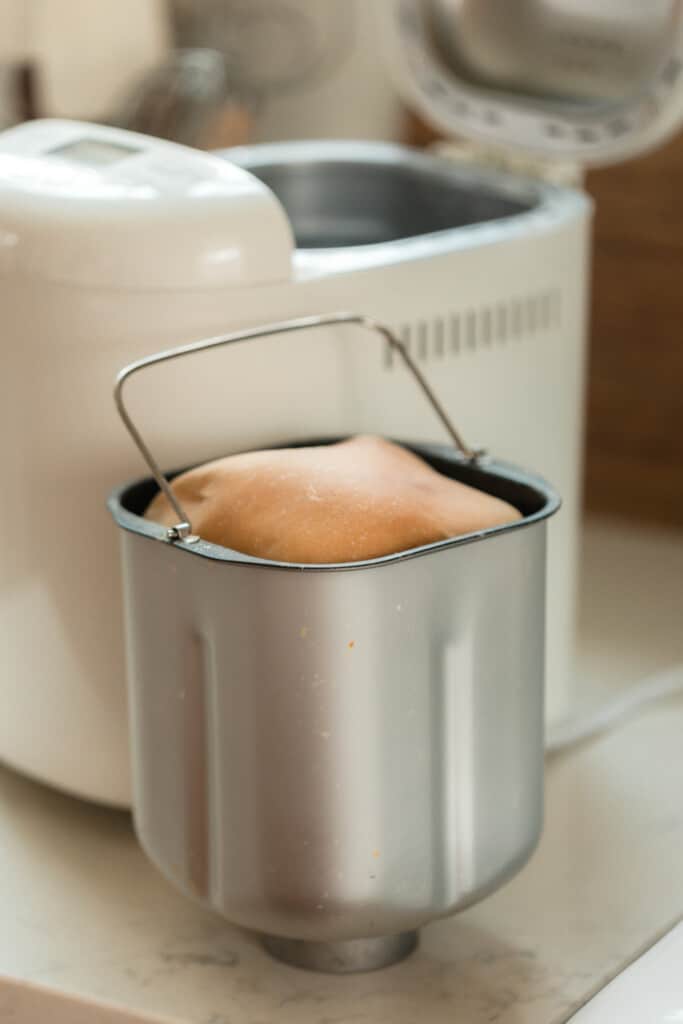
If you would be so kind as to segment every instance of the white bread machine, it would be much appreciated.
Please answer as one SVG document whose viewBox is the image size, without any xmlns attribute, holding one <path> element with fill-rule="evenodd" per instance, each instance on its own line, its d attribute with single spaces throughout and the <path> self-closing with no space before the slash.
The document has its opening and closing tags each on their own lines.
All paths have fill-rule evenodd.
<svg viewBox="0 0 683 1024">
<path fill-rule="evenodd" d="M 0 560 L 0 640 L 3 652 L 3 712 L 0 718 L 0 760 L 71 793 L 122 806 L 129 802 L 128 748 L 117 540 L 103 503 L 113 485 L 141 471 L 116 418 L 111 397 L 114 374 L 125 363 L 171 345 L 259 323 L 340 310 L 364 313 L 395 326 L 466 436 L 506 458 L 544 473 L 560 490 L 565 506 L 549 529 L 548 715 L 557 718 L 570 700 L 576 552 L 580 491 L 589 202 L 580 192 L 504 171 L 375 143 L 287 143 L 235 151 L 229 160 L 102 126 L 60 120 L 26 123 L 0 136 L 0 307 L 4 324 L 0 412 L 5 443 L 0 523 L 5 542 Z M 385 0 L 378 7 L 378 29 L 397 85 L 438 128 L 548 159 L 607 162 L 644 148 L 672 131 L 680 118 L 681 31 L 677 5 L 671 5 L 670 27 L 648 50 L 636 88 L 600 92 L 587 36 L 580 81 L 589 83 L 581 97 L 572 93 L 564 64 L 539 53 L 539 82 L 516 87 L 520 33 L 499 31 L 499 19 L 473 21 L 473 47 L 464 54 L 449 45 L 449 27 L 468 32 L 461 5 Z M 131 387 L 130 401 L 154 441 L 162 466 L 189 464 L 196 458 L 288 438 L 382 430 L 391 436 L 439 440 L 428 410 L 413 402 L 409 382 L 375 344 L 349 345 L 333 329 L 255 346 L 160 369 L 151 382 Z M 542 40 L 567 49 L 567 28 L 548 26 Z M 231 381 L 257 381 L 247 393 Z"/>
</svg>

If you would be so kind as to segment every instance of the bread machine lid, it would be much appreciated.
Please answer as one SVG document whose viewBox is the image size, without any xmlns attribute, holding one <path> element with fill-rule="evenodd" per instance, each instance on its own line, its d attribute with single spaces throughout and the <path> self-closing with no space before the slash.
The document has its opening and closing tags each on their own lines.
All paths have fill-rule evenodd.
<svg viewBox="0 0 683 1024">
<path fill-rule="evenodd" d="M 287 216 L 273 193 L 248 172 L 217 157 L 173 143 L 106 126 L 53 119 L 29 121 L 0 134 L 0 276 L 13 273 L 76 287 L 136 290 L 194 290 L 252 286 L 291 279 L 293 237 Z"/>
<path fill-rule="evenodd" d="M 397 88 L 428 122 L 443 132 L 552 159 L 573 160 L 588 165 L 615 163 L 659 144 L 683 123 L 683 0 L 539 0 L 377 0 L 381 36 Z"/>
</svg>

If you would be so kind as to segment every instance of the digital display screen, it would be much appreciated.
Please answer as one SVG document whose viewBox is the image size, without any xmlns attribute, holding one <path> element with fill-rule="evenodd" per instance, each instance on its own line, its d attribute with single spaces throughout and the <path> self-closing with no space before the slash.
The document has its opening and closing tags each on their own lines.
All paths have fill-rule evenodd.
<svg viewBox="0 0 683 1024">
<path fill-rule="evenodd" d="M 115 163 L 126 157 L 141 152 L 140 148 L 88 138 L 82 138 L 48 151 L 47 155 L 56 156 L 77 163 L 92 167 L 104 167 Z"/>
</svg>

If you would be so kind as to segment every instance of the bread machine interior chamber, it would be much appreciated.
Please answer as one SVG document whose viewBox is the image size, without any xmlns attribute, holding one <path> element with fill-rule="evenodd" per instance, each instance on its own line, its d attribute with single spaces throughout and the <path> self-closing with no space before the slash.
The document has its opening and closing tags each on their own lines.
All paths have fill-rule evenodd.
<svg viewBox="0 0 683 1024">
<path fill-rule="evenodd" d="M 330 249 L 378 245 L 499 220 L 534 209 L 539 199 L 533 190 L 509 184 L 506 190 L 500 180 L 493 183 L 477 176 L 454 173 L 454 167 L 409 150 L 372 144 L 284 143 L 227 151 L 226 156 L 255 175 L 277 196 L 287 213 L 299 250 Z"/>
</svg>

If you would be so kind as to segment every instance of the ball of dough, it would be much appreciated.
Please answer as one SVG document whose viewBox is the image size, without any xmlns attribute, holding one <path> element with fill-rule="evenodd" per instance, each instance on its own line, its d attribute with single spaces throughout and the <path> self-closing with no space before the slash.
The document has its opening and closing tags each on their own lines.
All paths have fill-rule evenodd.
<svg viewBox="0 0 683 1024">
<path fill-rule="evenodd" d="M 520 519 L 520 512 L 505 502 L 440 474 L 412 452 L 378 437 L 361 436 L 330 445 L 288 449 L 255 451 L 229 456 L 197 467 L 175 478 L 172 487 L 196 532 L 203 539 L 234 550 L 270 560 L 299 563 L 337 563 L 370 559 Z M 178 518 L 161 492 L 154 498 L 144 515 L 168 527 Z"/>
</svg>

